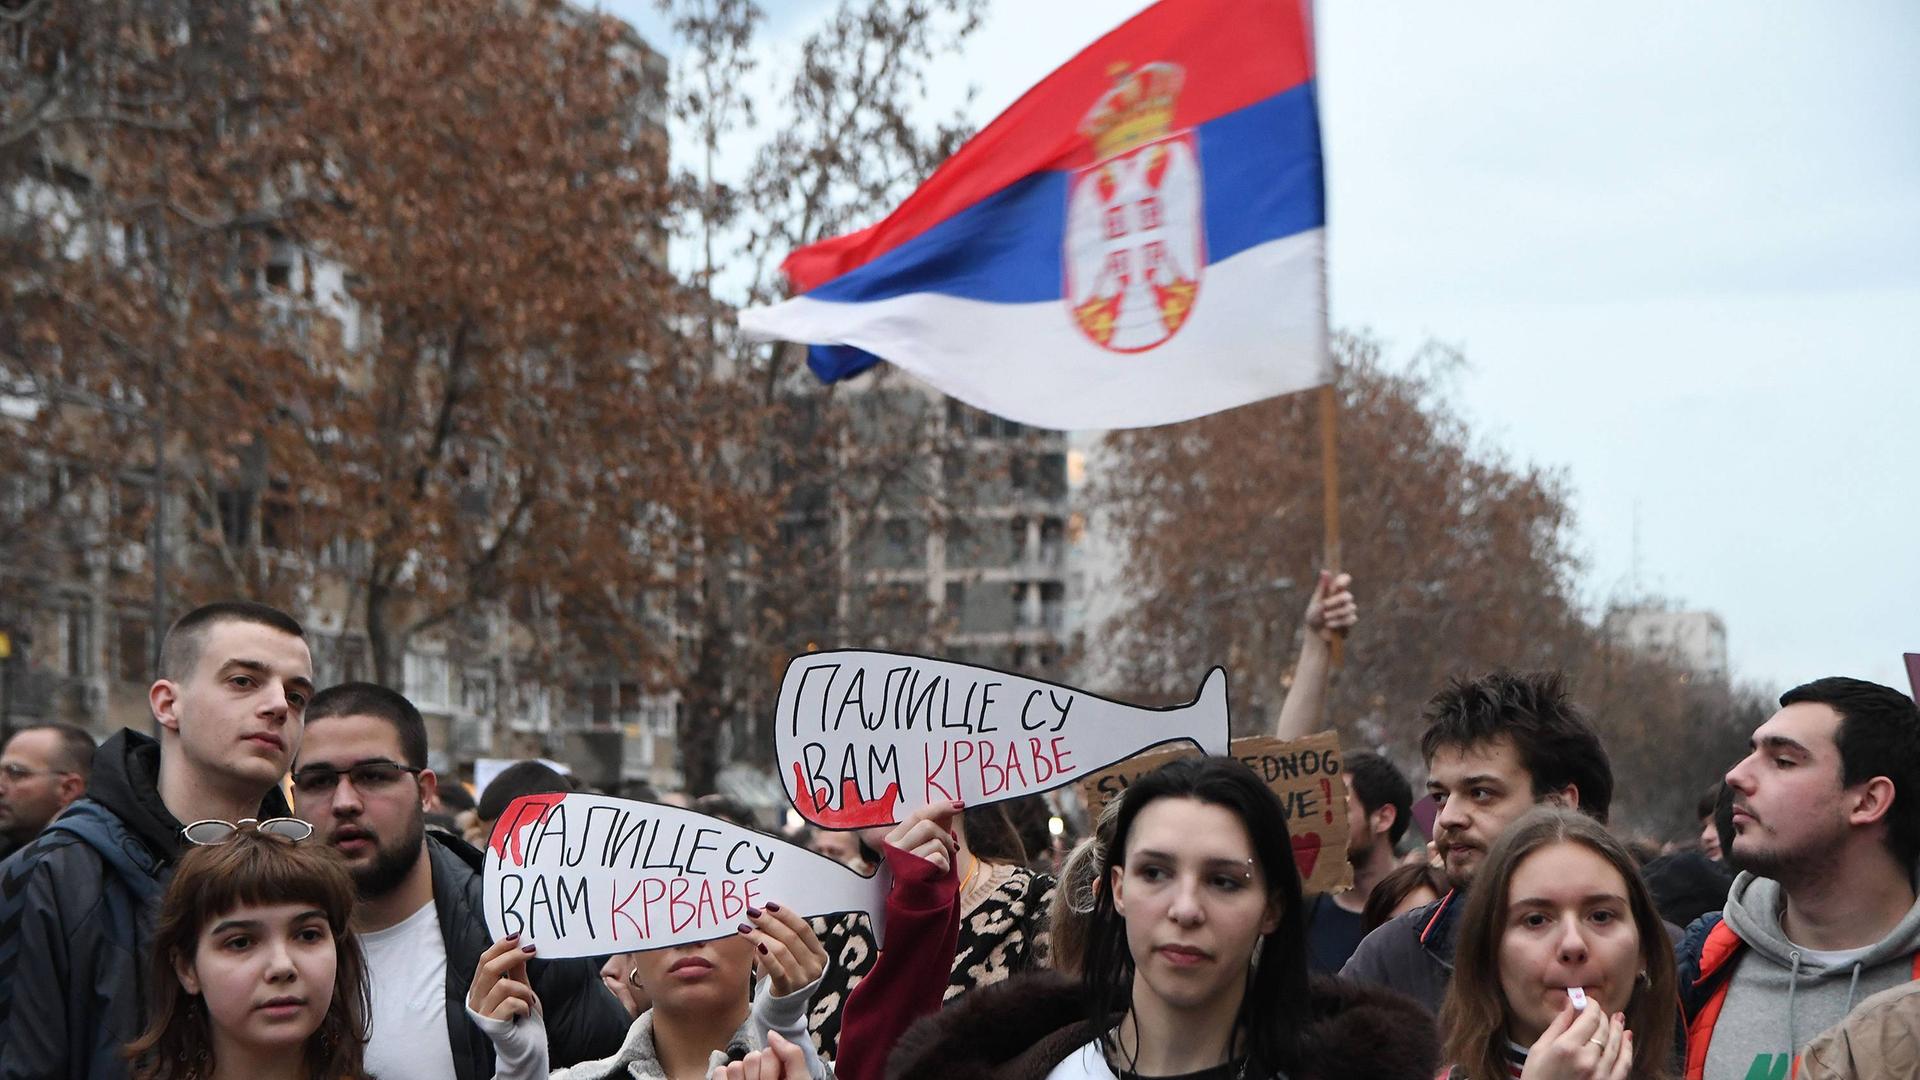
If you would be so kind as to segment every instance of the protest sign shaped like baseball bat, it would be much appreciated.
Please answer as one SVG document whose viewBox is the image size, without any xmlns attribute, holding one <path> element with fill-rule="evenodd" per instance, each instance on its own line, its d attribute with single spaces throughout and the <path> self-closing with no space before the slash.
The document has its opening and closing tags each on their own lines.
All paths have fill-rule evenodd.
<svg viewBox="0 0 1920 1080">
<path fill-rule="evenodd" d="M 847 829 L 893 824 L 916 808 L 941 800 L 960 800 L 971 806 L 1013 799 L 1063 786 L 1151 747 L 1183 740 L 1211 754 L 1226 754 L 1230 742 L 1225 671 L 1212 669 L 1192 704 L 1161 709 L 1120 703 L 1061 684 L 950 661 L 879 651 L 845 650 L 805 654 L 791 661 L 782 682 L 775 721 L 777 766 L 793 806 L 811 823 L 827 829 Z"/>
<path fill-rule="evenodd" d="M 882 933 L 886 876 L 865 877 L 831 859 L 768 834 L 679 807 L 586 794 L 564 793 L 523 796 L 510 804 L 495 823 L 484 857 L 484 909 L 489 932 L 496 939 L 517 933 L 546 959 L 625 953 L 735 935 L 749 907 L 760 908 L 771 900 L 805 916 L 865 911 Z"/>
</svg>

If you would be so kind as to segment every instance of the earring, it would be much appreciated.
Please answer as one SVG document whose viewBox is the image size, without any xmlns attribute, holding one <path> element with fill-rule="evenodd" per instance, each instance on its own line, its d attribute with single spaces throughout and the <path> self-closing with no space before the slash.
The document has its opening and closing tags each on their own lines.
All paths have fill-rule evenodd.
<svg viewBox="0 0 1920 1080">
<path fill-rule="evenodd" d="M 1636 984 L 1641 988 L 1650 988 L 1650 977 L 1647 970 L 1643 969 L 1637 973 L 1636 980 Z"/>
</svg>

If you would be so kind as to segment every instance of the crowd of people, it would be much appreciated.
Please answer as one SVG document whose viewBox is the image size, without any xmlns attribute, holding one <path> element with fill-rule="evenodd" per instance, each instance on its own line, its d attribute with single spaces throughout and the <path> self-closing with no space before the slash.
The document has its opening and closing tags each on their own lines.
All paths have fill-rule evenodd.
<svg viewBox="0 0 1920 1080">
<path fill-rule="evenodd" d="M 158 736 L 123 730 L 97 747 L 84 730 L 47 723 L 13 733 L 0 768 L 0 1080 L 129 1077 L 145 1080 L 590 1078 L 1180 1080 L 1728 1080 L 1920 1076 L 1920 706 L 1899 691 L 1851 678 L 1821 677 L 1791 690 L 1700 804 L 1698 844 L 1652 846 L 1608 829 L 1615 784 L 1606 746 L 1556 673 L 1496 672 L 1452 681 L 1426 704 L 1422 795 L 1387 755 L 1355 751 L 1344 758 L 1352 889 L 1304 895 L 1280 801 L 1236 759 L 1189 755 L 1133 781 L 1070 846 L 1058 841 L 1043 805 L 936 803 L 887 828 L 803 837 L 816 851 L 889 876 L 884 949 L 867 917 L 797 911 L 768 896 L 726 938 L 594 959 L 542 959 L 537 943 L 488 933 L 479 846 L 515 796 L 572 789 L 570 779 L 534 761 L 510 767 L 476 797 L 430 767 L 427 725 L 402 693 L 366 682 L 317 688 L 302 627 L 273 607 L 228 601 L 188 613 L 166 635 L 149 701 Z M 1332 638 L 1359 618 L 1348 579 L 1322 575 L 1276 735 L 1296 737 L 1319 723 Z M 731 800 L 707 796 L 693 808 L 749 827 L 761 824 Z"/>
</svg>

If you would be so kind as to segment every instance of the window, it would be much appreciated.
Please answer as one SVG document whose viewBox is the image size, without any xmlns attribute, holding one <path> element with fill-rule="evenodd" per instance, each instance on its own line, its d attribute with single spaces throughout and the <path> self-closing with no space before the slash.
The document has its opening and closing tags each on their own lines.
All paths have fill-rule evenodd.
<svg viewBox="0 0 1920 1080">
<path fill-rule="evenodd" d="M 492 671 L 484 666 L 470 665 L 463 668 L 461 679 L 461 704 L 468 712 L 478 716 L 491 717 L 495 709 L 494 682 Z"/>
<path fill-rule="evenodd" d="M 444 710 L 450 703 L 450 686 L 451 666 L 446 655 L 409 651 L 403 659 L 405 694 L 418 708 Z"/>
<path fill-rule="evenodd" d="M 243 547 L 251 541 L 254 503 L 253 492 L 242 489 L 220 490 L 215 494 L 217 523 L 225 542 L 231 547 Z"/>
<path fill-rule="evenodd" d="M 265 548 L 276 550 L 294 550 L 297 546 L 300 533 L 297 504 L 286 482 L 275 481 L 260 502 L 260 541 Z"/>
<path fill-rule="evenodd" d="M 142 682 L 147 680 L 152 665 L 150 623 L 147 616 L 121 612 L 115 616 L 113 669 L 115 677 L 121 681 Z"/>
<path fill-rule="evenodd" d="M 82 678 L 91 675 L 93 670 L 94 629 L 90 609 L 79 606 L 65 608 L 61 613 L 63 643 L 65 647 L 65 672 L 69 677 Z"/>
</svg>

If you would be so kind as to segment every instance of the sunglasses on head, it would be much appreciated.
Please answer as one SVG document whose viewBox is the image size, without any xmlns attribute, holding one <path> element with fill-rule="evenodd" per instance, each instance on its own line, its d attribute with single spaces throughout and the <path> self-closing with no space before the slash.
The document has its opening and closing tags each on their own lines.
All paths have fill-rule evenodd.
<svg viewBox="0 0 1920 1080">
<path fill-rule="evenodd" d="M 214 845 L 228 841 L 244 829 L 250 829 L 291 842 L 303 841 L 311 836 L 314 830 L 311 824 L 297 818 L 282 817 L 265 820 L 243 819 L 235 823 L 219 819 L 205 819 L 193 822 L 182 829 L 182 835 L 188 842 L 202 846 Z"/>
</svg>

